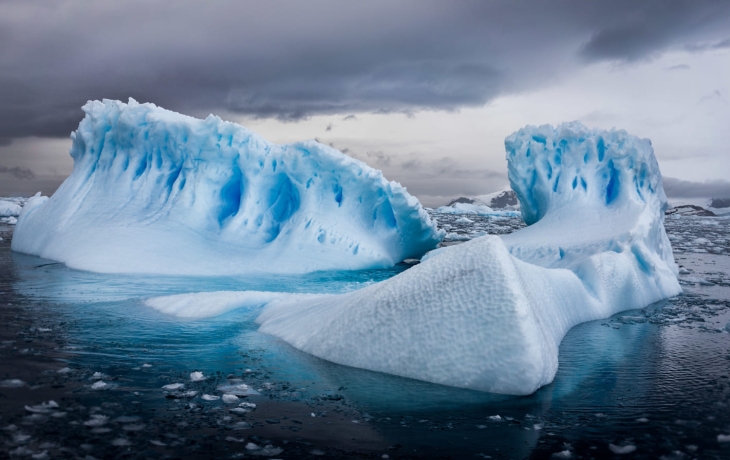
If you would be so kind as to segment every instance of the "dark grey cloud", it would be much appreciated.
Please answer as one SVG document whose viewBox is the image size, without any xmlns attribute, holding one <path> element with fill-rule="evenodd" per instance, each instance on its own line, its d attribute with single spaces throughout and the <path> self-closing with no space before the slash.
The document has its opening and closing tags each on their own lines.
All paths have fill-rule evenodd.
<svg viewBox="0 0 730 460">
<path fill-rule="evenodd" d="M 592 60 L 638 60 L 675 48 L 701 51 L 722 45 L 727 36 L 730 1 L 617 0 L 500 1 L 466 0 L 451 2 L 424 0 L 349 2 L 318 0 L 183 2 L 156 0 L 113 2 L 90 2 L 78 0 L 4 0 L 0 9 L 0 139 L 34 136 L 67 136 L 82 117 L 79 107 L 90 99 L 130 97 L 201 117 L 210 112 L 231 112 L 292 121 L 315 114 L 343 114 L 356 112 L 401 113 L 412 114 L 422 110 L 455 110 L 482 105 L 501 94 L 534 89 Z"/>
<path fill-rule="evenodd" d="M 8 167 L 0 165 L 0 174 L 8 174 L 15 178 L 23 180 L 27 180 L 34 179 L 35 175 L 32 170 L 27 168 L 17 167 Z"/>
<path fill-rule="evenodd" d="M 663 177 L 663 184 L 666 195 L 671 198 L 730 198 L 730 181 L 724 180 L 717 180 L 701 182 L 695 182 L 668 177 Z"/>
</svg>

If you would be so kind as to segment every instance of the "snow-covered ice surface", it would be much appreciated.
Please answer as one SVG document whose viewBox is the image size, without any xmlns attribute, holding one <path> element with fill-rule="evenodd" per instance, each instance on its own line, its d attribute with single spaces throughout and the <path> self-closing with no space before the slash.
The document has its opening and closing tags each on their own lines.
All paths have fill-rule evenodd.
<svg viewBox="0 0 730 460">
<path fill-rule="evenodd" d="M 301 273 L 319 270 L 380 268 L 391 266 L 407 258 L 418 257 L 438 244 L 442 237 L 419 202 L 397 183 L 386 181 L 382 173 L 327 146 L 311 141 L 282 145 L 271 144 L 242 126 L 211 116 L 201 121 L 148 104 L 104 100 L 85 104 L 86 115 L 72 136 L 73 173 L 51 197 L 31 197 L 19 218 L 12 243 L 13 250 L 63 262 L 72 268 L 111 273 L 145 273 L 199 275 L 228 275 L 240 273 Z"/>
<path fill-rule="evenodd" d="M 512 210 L 496 210 L 484 205 L 465 203 L 456 203 L 451 206 L 444 206 L 437 208 L 436 212 L 443 214 L 455 214 L 459 215 L 463 214 L 468 215 L 494 216 L 511 217 L 519 216 L 520 212 Z"/>
<path fill-rule="evenodd" d="M 659 169 L 650 142 L 619 131 L 590 130 L 576 122 L 558 126 L 526 127 L 505 139 L 510 182 L 520 201 L 522 217 L 531 226 L 503 237 L 486 236 L 431 252 L 415 267 L 387 281 L 335 297 L 309 298 L 281 298 L 272 300 L 258 319 L 262 332 L 272 334 L 308 353 L 341 364 L 448 385 L 506 394 L 529 394 L 553 380 L 558 367 L 558 348 L 564 335 L 576 324 L 609 316 L 623 310 L 639 308 L 681 292 L 671 247 L 663 226 L 666 203 Z"/>
</svg>

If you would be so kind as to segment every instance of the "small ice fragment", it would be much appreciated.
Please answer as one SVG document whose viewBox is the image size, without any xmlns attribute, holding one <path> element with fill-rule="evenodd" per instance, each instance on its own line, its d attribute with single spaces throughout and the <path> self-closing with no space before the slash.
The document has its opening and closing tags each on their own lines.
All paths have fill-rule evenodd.
<svg viewBox="0 0 730 460">
<path fill-rule="evenodd" d="M 204 381 L 206 378 L 203 373 L 198 371 L 195 371 L 190 374 L 190 379 L 193 383 L 194 382 Z"/>
<path fill-rule="evenodd" d="M 316 417 L 315 413 L 311 412 L 313 413 L 310 413 L 310 417 Z"/>
<path fill-rule="evenodd" d="M 571 459 L 573 456 L 570 450 L 564 450 L 564 451 L 553 453 L 551 457 L 553 458 L 562 459 Z"/>
<path fill-rule="evenodd" d="M 485 425 L 477 425 L 476 427 L 479 429 L 484 429 L 488 427 Z"/>
<path fill-rule="evenodd" d="M 687 445 L 685 446 L 688 451 L 693 452 L 697 451 L 698 447 L 697 445 Z"/>
<path fill-rule="evenodd" d="M 202 397 L 203 400 L 208 401 L 213 401 L 221 399 L 220 396 L 205 394 L 203 394 Z"/>
<path fill-rule="evenodd" d="M 230 442 L 242 443 L 246 441 L 246 438 L 236 438 L 231 436 L 227 436 L 225 439 L 225 441 Z"/>
<path fill-rule="evenodd" d="M 351 420 L 351 422 L 356 424 L 360 424 L 360 421 L 358 420 Z"/>
<path fill-rule="evenodd" d="M 498 415 L 493 415 L 495 416 L 490 416 L 487 418 L 491 421 L 500 421 L 503 419 Z"/>
<path fill-rule="evenodd" d="M 90 420 L 84 422 L 84 425 L 91 427 L 98 427 L 104 425 L 108 422 L 108 417 L 103 415 L 98 414 L 94 414 L 93 416 L 92 414 Z"/>
<path fill-rule="evenodd" d="M 641 423 L 645 423 L 649 422 L 648 418 L 642 417 L 637 419 L 636 420 L 636 421 Z"/>
<path fill-rule="evenodd" d="M 172 384 L 165 385 L 161 388 L 164 390 L 171 391 L 178 390 L 184 388 L 184 384 L 182 383 L 174 383 Z"/>
<path fill-rule="evenodd" d="M 36 329 L 39 332 L 49 332 L 53 330 L 50 328 L 42 328 L 40 327 Z"/>
<path fill-rule="evenodd" d="M 539 431 L 542 430 L 543 427 L 542 424 L 535 424 L 534 423 L 533 428 L 535 431 Z"/>
<path fill-rule="evenodd" d="M 8 380 L 4 380 L 0 381 L 0 387 L 9 388 L 17 388 L 25 386 L 26 384 L 25 382 L 19 379 L 6 379 Z"/>
<path fill-rule="evenodd" d="M 110 385 L 100 380 L 91 385 L 91 389 L 94 390 L 104 390 L 109 389 Z"/>
<path fill-rule="evenodd" d="M 230 394 L 224 394 L 222 397 L 222 401 L 227 404 L 231 404 L 236 403 L 240 400 L 239 399 L 236 395 Z"/>
<path fill-rule="evenodd" d="M 26 442 L 30 440 L 31 436 L 26 434 L 18 433 L 13 436 L 13 442 L 18 443 L 22 443 Z"/>
<path fill-rule="evenodd" d="M 148 368 L 153 366 L 152 365 L 147 363 L 144 364 L 140 367 L 144 368 Z"/>
<path fill-rule="evenodd" d="M 615 454 L 619 454 L 619 455 L 632 453 L 632 452 L 636 451 L 636 446 L 628 444 L 623 446 L 619 446 L 614 444 L 609 444 L 609 449 Z"/>
<path fill-rule="evenodd" d="M 72 371 L 71 370 L 69 367 L 65 367 L 56 371 L 58 372 L 56 373 L 62 374 L 66 374 Z"/>
<path fill-rule="evenodd" d="M 49 458 L 48 452 L 44 450 L 44 451 L 34 454 L 30 455 L 33 460 L 48 460 Z"/>
<path fill-rule="evenodd" d="M 167 444 L 161 441 L 157 440 L 150 440 L 150 443 L 154 445 L 159 447 L 163 447 L 167 445 Z"/>
<path fill-rule="evenodd" d="M 317 449 L 313 449 L 315 450 L 310 451 L 310 454 L 317 456 L 321 456 L 325 455 L 325 452 L 321 450 Z"/>
<path fill-rule="evenodd" d="M 243 402 L 239 404 L 239 407 L 251 409 L 254 409 L 258 406 L 254 403 L 247 402 Z"/>
<path fill-rule="evenodd" d="M 267 456 L 272 456 L 280 454 L 284 450 L 271 445 L 267 445 L 263 447 L 251 442 L 246 445 L 247 452 L 252 455 Z"/>
<path fill-rule="evenodd" d="M 25 406 L 25 408 L 28 412 L 42 414 L 47 414 L 52 412 L 53 410 L 58 408 L 59 406 L 55 401 L 51 400 L 35 406 Z"/>
<path fill-rule="evenodd" d="M 730 435 L 723 434 L 719 434 L 717 437 L 717 441 L 721 443 L 730 442 Z"/>
<path fill-rule="evenodd" d="M 124 438 L 117 438 L 112 441 L 112 445 L 121 447 L 130 446 L 131 442 Z"/>
<path fill-rule="evenodd" d="M 222 385 L 218 386 L 217 390 L 221 392 L 238 396 L 259 395 L 260 393 L 247 385 L 243 383 L 235 383 L 237 384 Z"/>
<path fill-rule="evenodd" d="M 106 376 L 100 372 L 95 372 L 91 377 L 92 380 L 100 380 L 104 378 Z"/>
<path fill-rule="evenodd" d="M 230 409 L 230 412 L 234 413 L 238 415 L 243 415 L 250 412 L 250 410 L 238 407 Z"/>
</svg>

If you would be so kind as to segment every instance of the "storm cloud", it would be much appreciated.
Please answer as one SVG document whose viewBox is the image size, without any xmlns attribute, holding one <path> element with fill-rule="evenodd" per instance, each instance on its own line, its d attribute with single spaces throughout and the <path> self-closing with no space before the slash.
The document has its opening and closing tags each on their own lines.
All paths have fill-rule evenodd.
<svg viewBox="0 0 730 460">
<path fill-rule="evenodd" d="M 0 15 L 0 140 L 32 136 L 66 137 L 83 116 L 78 109 L 89 99 L 132 97 L 190 114 L 233 113 L 295 121 L 317 114 L 388 113 L 413 113 L 424 110 L 450 111 L 481 106 L 500 95 L 535 89 L 586 63 L 605 60 L 627 62 L 651 58 L 672 49 L 703 51 L 723 46 L 730 37 L 730 1 L 604 1 L 562 0 L 550 2 L 518 1 L 469 1 L 446 2 L 429 0 L 349 2 L 331 0 L 262 2 L 256 1 L 178 2 L 156 0 L 111 2 L 5 0 Z"/>
</svg>

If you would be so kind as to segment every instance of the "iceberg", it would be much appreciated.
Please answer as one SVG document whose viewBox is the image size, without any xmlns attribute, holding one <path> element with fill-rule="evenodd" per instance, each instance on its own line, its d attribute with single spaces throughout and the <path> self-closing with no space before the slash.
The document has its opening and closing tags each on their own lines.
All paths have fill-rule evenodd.
<svg viewBox="0 0 730 460">
<path fill-rule="evenodd" d="M 407 258 L 417 258 L 436 246 L 444 236 L 417 200 L 398 183 L 386 181 L 381 172 L 313 140 L 276 146 L 237 124 L 226 122 L 212 115 L 200 120 L 129 99 L 129 104 L 109 100 L 88 102 L 83 108 L 86 115 L 72 137 L 73 172 L 51 198 L 38 196 L 29 199 L 19 217 L 12 242 L 12 250 L 62 262 L 73 268 L 108 273 L 146 273 L 184 275 L 224 275 L 254 273 L 298 273 L 338 269 L 348 270 L 389 267 Z"/>
<path fill-rule="evenodd" d="M 6 200 L 0 200 L 0 217 L 17 217 L 21 213 L 22 207 L 18 204 L 14 202 Z"/>
<path fill-rule="evenodd" d="M 558 351 L 561 340 L 573 325 L 610 316 L 624 310 L 640 308 L 681 292 L 671 247 L 663 226 L 666 203 L 660 171 L 649 140 L 637 138 L 622 130 L 590 130 L 577 122 L 557 126 L 525 127 L 505 139 L 510 183 L 519 200 L 524 221 L 530 226 L 503 237 L 489 235 L 430 252 L 418 265 L 390 279 L 352 292 L 336 295 L 300 297 L 282 296 L 271 299 L 259 317 L 260 331 L 277 336 L 300 350 L 336 363 L 442 384 L 502 394 L 527 395 L 552 381 L 558 368 Z"/>
</svg>

